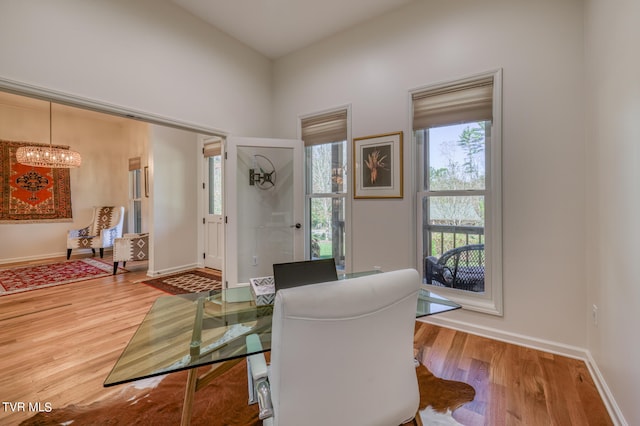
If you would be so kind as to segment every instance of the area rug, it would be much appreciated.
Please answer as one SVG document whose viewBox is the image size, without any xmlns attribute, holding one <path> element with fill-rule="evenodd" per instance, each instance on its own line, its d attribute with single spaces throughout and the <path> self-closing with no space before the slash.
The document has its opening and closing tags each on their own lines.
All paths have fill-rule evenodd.
<svg viewBox="0 0 640 426">
<path fill-rule="evenodd" d="M 89 258 L 74 260 L 56 263 L 35 265 L 4 269 L 0 270 L 0 296 L 76 282 L 96 278 L 112 275 L 113 271 L 113 266 L 97 259 Z M 118 269 L 119 274 L 126 271 L 123 269 Z"/>
<path fill-rule="evenodd" d="M 72 221 L 71 195 L 70 188 L 70 169 L 49 168 L 26 166 L 17 162 L 15 153 L 19 147 L 29 145 L 34 146 L 43 145 L 24 142 L 0 141 L 0 223 L 57 222 Z M 58 148 L 69 148 L 65 146 L 54 145 Z"/>
<path fill-rule="evenodd" d="M 198 270 L 194 270 L 143 281 L 141 282 L 171 294 L 178 294 L 195 293 L 213 290 L 218 290 L 222 289 L 221 274 L 218 270 L 211 270 L 211 272 L 204 272 Z"/>
<path fill-rule="evenodd" d="M 124 386 L 121 393 L 111 399 L 84 406 L 70 406 L 39 413 L 20 424 L 25 426 L 70 424 L 77 425 L 179 425 L 186 383 L 187 372 L 180 372 L 169 375 L 140 381 Z M 257 405 L 248 405 L 246 362 L 241 362 L 214 380 L 195 394 L 191 425 L 245 426 L 260 425 Z M 443 380 L 436 377 L 425 367 L 421 365 L 417 369 L 421 400 L 420 402 L 421 416 L 425 425 L 452 424 L 457 423 L 436 423 L 443 418 L 454 420 L 449 413 L 475 397 L 475 390 L 466 383 Z"/>
</svg>

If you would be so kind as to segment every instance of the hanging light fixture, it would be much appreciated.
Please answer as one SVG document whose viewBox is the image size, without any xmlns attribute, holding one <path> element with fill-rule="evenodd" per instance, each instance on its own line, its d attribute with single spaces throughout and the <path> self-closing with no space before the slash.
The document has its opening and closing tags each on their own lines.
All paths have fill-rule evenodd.
<svg viewBox="0 0 640 426">
<path fill-rule="evenodd" d="M 67 149 L 53 147 L 52 142 L 52 104 L 50 101 L 49 106 L 50 119 L 49 124 L 49 146 L 27 146 L 18 148 L 16 152 L 16 159 L 21 164 L 37 167 L 58 168 L 73 168 L 81 166 L 81 157 L 78 152 Z"/>
</svg>

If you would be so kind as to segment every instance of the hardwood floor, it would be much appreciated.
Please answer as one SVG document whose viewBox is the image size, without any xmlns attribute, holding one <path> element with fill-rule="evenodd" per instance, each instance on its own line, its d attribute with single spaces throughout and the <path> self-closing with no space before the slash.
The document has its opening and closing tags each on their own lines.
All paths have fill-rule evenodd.
<svg viewBox="0 0 640 426">
<path fill-rule="evenodd" d="M 155 299 L 165 293 L 137 282 L 145 277 L 145 272 L 139 271 L 0 297 L 0 393 L 3 404 L 0 408 L 0 425 L 16 425 L 35 414 L 28 411 L 28 404 L 39 402 L 42 409 L 63 407 L 71 404 L 86 405 L 120 392 L 122 387 L 104 388 L 102 383 Z M 584 362 L 418 322 L 416 326 L 415 343 L 421 354 L 421 360 L 437 377 L 468 382 L 476 389 L 476 399 L 453 412 L 455 417 L 465 425 L 611 425 L 611 421 Z M 24 409 L 15 403 L 25 403 Z"/>
<path fill-rule="evenodd" d="M 156 298 L 166 294 L 149 286 L 133 282 L 143 279 L 147 272 L 132 272 L 0 297 L 0 391 L 3 404 L 0 408 L 0 425 L 14 425 L 36 413 L 28 411 L 28 404 L 39 402 L 44 410 L 46 402 L 53 408 L 61 407 L 71 404 L 86 405 L 119 392 L 119 387 L 104 389 L 102 384 L 110 370 Z M 14 403 L 25 403 L 24 408 Z"/>
<path fill-rule="evenodd" d="M 591 377 L 586 365 L 583 361 L 506 343 L 424 323 L 417 323 L 414 346 L 421 352 L 421 360 L 436 376 L 447 379 L 466 382 L 475 388 L 476 394 L 474 401 L 464 405 L 452 414 L 461 423 L 468 426 L 481 425 L 572 425 L 613 425 L 611 419 Z"/>
</svg>

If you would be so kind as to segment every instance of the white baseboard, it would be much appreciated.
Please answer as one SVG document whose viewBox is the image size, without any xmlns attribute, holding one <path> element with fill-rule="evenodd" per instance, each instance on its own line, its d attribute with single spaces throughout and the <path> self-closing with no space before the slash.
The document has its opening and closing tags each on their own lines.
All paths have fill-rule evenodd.
<svg viewBox="0 0 640 426">
<path fill-rule="evenodd" d="M 66 258 L 66 250 L 61 252 L 42 254 L 4 259 L 0 259 L 0 265 L 5 264 L 28 262 L 42 261 L 49 260 L 62 257 Z M 91 253 L 91 249 L 73 249 L 72 256 L 79 253 Z M 113 249 L 109 248 L 105 248 L 104 252 L 109 252 Z"/>
<path fill-rule="evenodd" d="M 61 253 L 53 253 L 38 255 L 20 257 L 4 259 L 0 259 L 0 264 L 8 264 L 13 263 L 30 262 L 44 260 L 64 256 L 66 256 L 66 251 Z"/>
<path fill-rule="evenodd" d="M 603 376 L 589 350 L 587 354 L 589 358 L 585 361 L 598 390 L 605 404 L 614 424 L 621 426 L 629 426 L 615 399 Z"/>
<path fill-rule="evenodd" d="M 175 267 L 152 271 L 148 269 L 147 276 L 152 277 L 159 277 L 167 275 L 174 274 L 182 272 L 199 268 L 198 262 L 187 265 L 183 265 Z"/>
<path fill-rule="evenodd" d="M 519 334 L 481 326 L 440 316 L 430 316 L 419 319 L 420 321 L 504 342 L 543 351 L 584 361 L 613 422 L 617 426 L 629 426 L 622 413 L 591 354 L 587 349 Z"/>
</svg>

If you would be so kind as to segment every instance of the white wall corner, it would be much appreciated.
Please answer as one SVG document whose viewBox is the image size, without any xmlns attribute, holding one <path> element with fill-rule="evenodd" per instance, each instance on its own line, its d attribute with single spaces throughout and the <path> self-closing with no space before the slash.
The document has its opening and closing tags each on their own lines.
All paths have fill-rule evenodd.
<svg viewBox="0 0 640 426">
<path fill-rule="evenodd" d="M 628 423 L 625 418 L 602 374 L 597 365 L 597 364 L 590 351 L 586 350 L 586 357 L 585 362 L 589 370 L 600 395 L 601 396 L 611 418 L 615 425 L 624 426 L 628 426 Z"/>
</svg>

